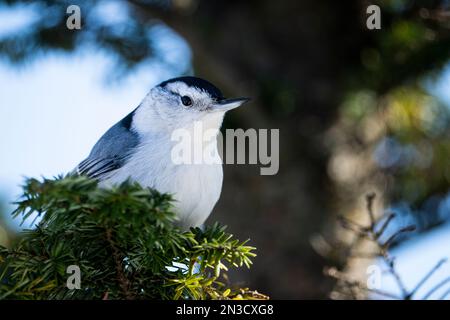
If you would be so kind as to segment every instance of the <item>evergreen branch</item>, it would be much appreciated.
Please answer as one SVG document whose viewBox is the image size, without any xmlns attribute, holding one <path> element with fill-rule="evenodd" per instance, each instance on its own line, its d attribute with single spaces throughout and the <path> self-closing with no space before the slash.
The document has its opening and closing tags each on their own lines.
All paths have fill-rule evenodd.
<svg viewBox="0 0 450 320">
<path fill-rule="evenodd" d="M 228 288 L 218 280 L 228 269 L 227 264 L 232 267 L 251 266 L 254 248 L 236 239 L 221 226 L 216 224 L 203 230 L 195 228 L 183 233 L 173 225 L 175 216 L 172 210 L 171 197 L 129 182 L 107 189 L 98 188 L 97 182 L 81 176 L 68 176 L 42 180 L 28 179 L 23 187 L 24 192 L 13 214 L 26 219 L 35 214 L 41 215 L 41 220 L 34 229 L 24 231 L 20 240 L 13 249 L 0 248 L 0 297 L 11 299 L 123 299 L 256 299 L 267 297 L 249 289 Z M 68 266 L 78 266 L 81 272 L 81 290 L 67 288 Z"/>
</svg>

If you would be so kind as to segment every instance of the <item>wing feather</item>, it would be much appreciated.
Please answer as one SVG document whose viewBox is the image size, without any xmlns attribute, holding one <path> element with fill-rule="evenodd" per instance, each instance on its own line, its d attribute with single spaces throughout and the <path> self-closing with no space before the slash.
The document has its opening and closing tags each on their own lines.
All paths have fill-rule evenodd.
<svg viewBox="0 0 450 320">
<path fill-rule="evenodd" d="M 132 130 L 131 125 L 133 115 L 135 111 L 134 111 L 107 131 L 100 139 L 93 148 L 89 156 L 78 165 L 76 169 L 76 172 L 81 175 L 85 175 L 91 178 L 99 180 L 105 180 L 115 171 L 121 168 L 126 163 L 133 151 L 139 145 L 139 138 L 137 133 Z"/>
</svg>

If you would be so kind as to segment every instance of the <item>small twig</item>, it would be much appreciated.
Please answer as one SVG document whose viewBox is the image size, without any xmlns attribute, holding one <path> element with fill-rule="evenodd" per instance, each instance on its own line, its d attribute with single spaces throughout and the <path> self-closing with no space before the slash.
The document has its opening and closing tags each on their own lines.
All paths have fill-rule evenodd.
<svg viewBox="0 0 450 320">
<path fill-rule="evenodd" d="M 395 213 L 390 213 L 384 222 L 380 229 L 380 230 L 375 233 L 375 239 L 379 239 L 379 238 L 385 231 L 391 222 L 395 217 L 396 216 Z"/>
<path fill-rule="evenodd" d="M 341 224 L 341 225 L 343 228 L 356 233 L 360 235 L 367 236 L 367 228 L 343 216 L 339 216 L 338 219 Z"/>
<path fill-rule="evenodd" d="M 354 233 L 355 237 L 349 244 L 344 252 L 347 259 L 346 264 L 348 264 L 348 259 L 355 258 L 373 258 L 377 256 L 381 257 L 387 266 L 386 272 L 392 276 L 401 292 L 401 296 L 396 295 L 391 293 L 376 289 L 372 289 L 360 282 L 348 279 L 345 274 L 334 268 L 330 268 L 326 272 L 327 275 L 336 279 L 342 295 L 357 298 L 357 289 L 373 293 L 390 298 L 397 299 L 410 300 L 418 291 L 444 263 L 446 259 L 440 260 L 417 284 L 414 289 L 410 291 L 407 289 L 395 267 L 395 258 L 391 257 L 389 253 L 390 246 L 397 240 L 399 236 L 405 233 L 414 231 L 416 228 L 413 224 L 400 229 L 392 235 L 383 243 L 380 240 L 396 216 L 395 213 L 386 214 L 377 219 L 373 210 L 374 201 L 376 196 L 375 193 L 371 193 L 366 196 L 366 202 L 367 212 L 370 222 L 369 226 L 364 226 L 357 223 L 342 216 L 338 217 L 342 227 Z M 365 240 L 373 241 L 377 247 L 379 251 L 378 253 L 370 253 L 356 252 L 356 246 Z M 450 281 L 450 277 L 443 280 L 429 291 L 422 299 L 426 299 L 443 286 Z M 450 294 L 450 288 L 442 295 L 441 300 Z M 381 227 L 376 227 L 381 224 Z"/>
<path fill-rule="evenodd" d="M 413 225 L 409 225 L 409 226 L 402 228 L 392 235 L 385 243 L 380 246 L 386 250 L 387 250 L 396 238 L 400 235 L 404 233 L 406 233 L 414 231 L 417 228 Z"/>
<path fill-rule="evenodd" d="M 440 282 L 431 289 L 428 293 L 424 295 L 422 299 L 425 300 L 427 299 L 435 292 L 447 283 L 449 283 L 450 281 L 450 277 L 446 277 L 443 281 Z"/>
<path fill-rule="evenodd" d="M 409 295 L 409 293 L 400 276 L 397 272 L 395 268 L 395 262 L 394 258 L 389 257 L 387 253 L 383 254 L 383 258 L 388 268 L 388 272 L 389 272 L 396 282 L 400 290 L 401 290 L 403 299 L 407 299 Z"/>
<path fill-rule="evenodd" d="M 449 289 L 438 299 L 442 300 L 446 299 L 446 298 L 450 293 L 450 289 Z"/>
<path fill-rule="evenodd" d="M 410 297 L 412 297 L 431 276 L 448 260 L 445 258 L 443 259 L 442 259 L 428 272 L 410 293 Z"/>
<path fill-rule="evenodd" d="M 376 196 L 377 195 L 373 192 L 371 193 L 370 193 L 366 196 L 367 210 L 370 220 L 370 227 L 372 231 L 374 230 L 376 222 L 375 217 L 373 210 L 373 203 Z"/>
</svg>

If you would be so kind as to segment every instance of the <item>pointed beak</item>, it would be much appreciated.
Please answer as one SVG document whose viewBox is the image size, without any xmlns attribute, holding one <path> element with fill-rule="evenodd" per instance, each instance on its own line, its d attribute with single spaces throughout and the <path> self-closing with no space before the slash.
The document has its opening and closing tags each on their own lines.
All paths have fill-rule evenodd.
<svg viewBox="0 0 450 320">
<path fill-rule="evenodd" d="M 249 98 L 234 98 L 232 99 L 223 99 L 218 101 L 214 104 L 212 109 L 215 111 L 228 111 L 236 108 L 249 101 L 251 99 Z"/>
</svg>

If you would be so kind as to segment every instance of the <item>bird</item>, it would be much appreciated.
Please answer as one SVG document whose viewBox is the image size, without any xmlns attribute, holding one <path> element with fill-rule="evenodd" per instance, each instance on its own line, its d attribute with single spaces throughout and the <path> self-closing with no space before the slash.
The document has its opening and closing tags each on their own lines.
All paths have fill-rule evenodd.
<svg viewBox="0 0 450 320">
<path fill-rule="evenodd" d="M 163 193 L 171 194 L 174 201 L 175 224 L 183 230 L 202 226 L 212 211 L 220 197 L 223 183 L 223 173 L 222 162 L 217 147 L 217 138 L 205 142 L 202 136 L 193 136 L 193 143 L 207 144 L 212 149 L 216 162 L 195 164 L 174 162 L 172 158 L 172 149 L 176 143 L 172 137 L 174 130 L 184 130 L 184 132 L 193 133 L 195 124 L 201 123 L 203 130 L 211 130 L 215 135 L 219 134 L 225 113 L 240 106 L 251 99 L 241 98 L 227 99 L 217 87 L 208 81 L 198 77 L 186 76 L 166 80 L 152 88 L 139 105 L 134 110 L 104 133 L 94 146 L 86 159 L 75 168 L 76 173 L 97 180 L 100 187 L 111 187 L 127 181 L 137 182 L 143 187 L 149 187 Z"/>
</svg>

